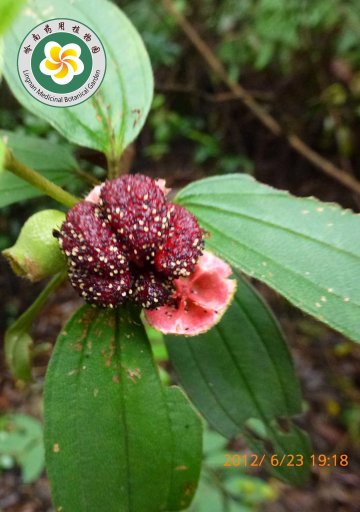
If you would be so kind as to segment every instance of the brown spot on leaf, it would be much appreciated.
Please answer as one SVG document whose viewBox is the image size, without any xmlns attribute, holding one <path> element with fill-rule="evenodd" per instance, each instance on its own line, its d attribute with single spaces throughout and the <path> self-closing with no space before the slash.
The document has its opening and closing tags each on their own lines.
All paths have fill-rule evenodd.
<svg viewBox="0 0 360 512">
<path fill-rule="evenodd" d="M 207 240 L 211 238 L 211 233 L 208 231 L 202 228 L 202 230 L 203 238 Z"/>
<path fill-rule="evenodd" d="M 115 328 L 115 324 L 116 324 L 115 320 L 115 316 L 113 315 L 112 315 L 108 317 L 107 321 L 107 325 L 113 329 Z"/>
<path fill-rule="evenodd" d="M 56 442 L 53 446 L 53 449 L 54 453 L 58 453 L 60 450 L 59 444 L 57 443 Z"/>
<path fill-rule="evenodd" d="M 138 368 L 134 370 L 128 368 L 127 369 L 125 365 L 122 365 L 127 373 L 128 373 L 127 378 L 128 378 L 134 382 L 135 384 L 137 383 L 136 378 L 140 379 L 141 377 L 141 372 L 140 368 Z"/>
<path fill-rule="evenodd" d="M 78 321 L 78 322 L 83 324 L 82 332 L 80 338 L 76 341 L 79 343 L 85 338 L 88 332 L 89 327 L 92 322 L 92 321 L 97 313 L 97 311 L 92 308 L 90 308 L 86 310 L 82 316 Z"/>
<path fill-rule="evenodd" d="M 192 496 L 194 493 L 196 489 L 196 483 L 192 481 L 189 481 L 184 485 L 183 490 L 185 496 Z"/>
<path fill-rule="evenodd" d="M 114 335 L 111 339 L 109 346 L 109 353 L 106 353 L 106 349 L 105 348 L 102 352 L 101 350 L 101 355 L 104 355 L 105 359 L 105 367 L 110 367 L 112 363 L 112 358 L 115 353 L 116 349 L 115 343 L 115 339 Z"/>
</svg>

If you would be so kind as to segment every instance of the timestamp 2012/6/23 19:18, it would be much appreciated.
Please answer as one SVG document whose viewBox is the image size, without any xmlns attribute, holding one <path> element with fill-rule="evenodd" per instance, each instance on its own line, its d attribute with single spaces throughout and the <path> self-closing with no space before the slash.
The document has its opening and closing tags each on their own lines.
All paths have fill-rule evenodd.
<svg viewBox="0 0 360 512">
<path fill-rule="evenodd" d="M 261 466 L 264 461 L 270 459 L 270 464 L 273 466 L 302 466 L 304 463 L 304 456 L 300 454 L 288 454 L 282 455 L 275 454 L 271 456 L 265 454 L 260 456 L 254 454 L 250 455 L 241 455 L 236 454 L 232 455 L 228 454 L 224 456 L 226 459 L 224 466 Z M 312 466 L 348 466 L 348 456 L 344 454 L 340 455 L 327 456 L 323 454 L 315 455 L 314 454 L 310 456 Z"/>
</svg>

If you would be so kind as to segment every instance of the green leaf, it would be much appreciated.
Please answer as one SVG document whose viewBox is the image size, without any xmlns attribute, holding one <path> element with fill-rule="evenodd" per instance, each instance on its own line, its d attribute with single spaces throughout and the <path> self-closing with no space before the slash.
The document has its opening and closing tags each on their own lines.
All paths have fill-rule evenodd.
<svg viewBox="0 0 360 512">
<path fill-rule="evenodd" d="M 224 487 L 232 497 L 238 498 L 241 502 L 250 506 L 252 511 L 255 504 L 264 502 L 267 498 L 275 498 L 276 496 L 275 492 L 267 482 L 253 476 L 245 475 L 236 475 L 234 474 L 226 479 L 224 483 Z"/>
<path fill-rule="evenodd" d="M 3 72 L 4 53 L 3 50 L 3 41 L 0 37 L 0 84 L 1 84 Z"/>
<path fill-rule="evenodd" d="M 1 0 L 0 7 L 0 37 L 10 25 L 20 11 L 22 7 L 26 0 Z"/>
<path fill-rule="evenodd" d="M 0 457 L 11 456 L 22 469 L 23 483 L 30 483 L 36 480 L 40 475 L 44 468 L 43 428 L 39 421 L 29 416 L 20 414 L 1 417 L 2 423 L 0 427 Z"/>
<path fill-rule="evenodd" d="M 60 507 L 69 512 L 97 512 L 102 509 L 111 512 L 156 512 L 167 509 L 168 499 L 172 510 L 182 509 L 182 502 L 187 503 L 195 490 L 199 474 L 201 454 L 201 432 L 200 419 L 178 390 L 164 389 L 161 385 L 149 343 L 139 317 L 139 311 L 133 308 L 104 311 L 85 306 L 79 310 L 65 327 L 56 344 L 46 377 L 45 394 L 45 446 L 48 475 L 50 479 L 55 509 Z M 176 409 L 181 410 L 184 418 L 180 420 Z"/>
<path fill-rule="evenodd" d="M 2 174 L 3 170 L 3 168 L 5 156 L 6 147 L 2 139 L 0 137 L 0 175 Z M 1 41 L 0 44 L 1 46 Z M 1 66 L 1 62 L 0 64 Z M 0 71 L 1 73 L 1 69 Z"/>
<path fill-rule="evenodd" d="M 272 421 L 267 424 L 259 422 L 266 430 L 266 435 L 257 437 L 255 429 L 245 430 L 245 436 L 250 449 L 259 456 L 257 463 L 258 465 L 261 458 L 265 453 L 264 465 L 273 475 L 281 480 L 297 485 L 301 485 L 308 481 L 310 475 L 311 449 L 310 443 L 307 434 L 296 426 L 289 423 L 289 432 L 282 431 L 276 423 L 276 421 Z M 273 460 L 271 458 L 276 455 Z"/>
<path fill-rule="evenodd" d="M 297 484 L 306 481 L 309 471 L 308 442 L 305 434 L 295 427 L 290 425 L 290 433 L 283 435 L 276 419 L 288 419 L 301 412 L 301 400 L 299 386 L 295 376 L 292 360 L 279 326 L 270 311 L 252 287 L 241 277 L 240 273 L 234 272 L 237 279 L 237 290 L 233 302 L 220 322 L 209 331 L 194 338 L 190 337 L 166 336 L 166 343 L 171 361 L 179 378 L 189 397 L 211 426 L 230 439 L 240 433 L 245 434 L 252 442 L 251 446 L 260 457 L 266 453 L 265 464 L 271 461 L 269 456 L 282 450 L 289 454 L 304 454 L 304 465 L 300 467 L 289 467 L 283 466 L 273 471 L 279 478 Z M 259 421 L 264 428 L 259 432 Z M 273 447 L 279 450 L 272 452 Z"/>
<path fill-rule="evenodd" d="M 126 16 L 113 4 L 105 0 L 88 0 L 84 2 L 76 2 L 69 0 L 58 2 L 46 0 L 35 0 L 12 27 L 5 39 L 5 58 L 4 75 L 17 99 L 28 109 L 47 120 L 70 141 L 102 151 L 117 159 L 125 147 L 134 140 L 142 128 L 151 105 L 153 90 L 153 77 L 149 57 L 138 33 Z M 104 46 L 107 57 L 107 68 L 105 77 L 99 90 L 89 100 L 70 108 L 50 108 L 31 97 L 20 82 L 17 69 L 17 56 L 20 45 L 25 35 L 37 24 L 48 19 L 50 8 L 52 18 L 64 17 L 85 23 L 97 34 Z"/>
<path fill-rule="evenodd" d="M 76 161 L 72 154 L 71 145 L 60 145 L 41 139 L 34 137 L 21 135 L 0 129 L 0 138 L 13 152 L 14 156 L 29 167 L 33 169 L 54 183 L 61 186 L 69 184 L 69 180 L 73 182 L 77 178 L 73 176 L 78 166 Z M 19 201 L 43 195 L 43 192 L 24 181 L 10 172 L 6 171 L 0 175 L 0 207 Z"/>
<path fill-rule="evenodd" d="M 14 430 L 14 427 L 27 437 L 28 441 L 32 441 L 42 439 L 43 435 L 43 428 L 41 423 L 36 419 L 30 416 L 23 414 L 16 414 L 8 416 L 11 427 L 10 430 Z"/>
<path fill-rule="evenodd" d="M 44 447 L 42 441 L 34 445 L 19 459 L 21 464 L 23 483 L 31 483 L 37 480 L 43 471 L 44 469 L 45 461 Z"/>
<path fill-rule="evenodd" d="M 29 334 L 21 329 L 20 330 L 10 327 L 5 334 L 5 353 L 7 362 L 11 371 L 16 378 L 26 381 L 32 380 L 31 367 L 32 369 L 32 355 L 33 341 Z"/>
<path fill-rule="evenodd" d="M 202 480 L 199 485 L 199 488 L 195 499 L 193 504 L 189 510 L 189 512 L 224 512 L 224 500 L 219 489 L 212 485 L 207 484 L 202 478 Z"/>
<path fill-rule="evenodd" d="M 194 411 L 189 401 L 182 391 L 177 387 L 165 389 L 165 395 L 167 399 L 170 420 L 174 446 L 173 465 L 173 471 L 168 501 L 166 510 L 173 511 L 181 510 L 189 507 L 196 489 L 201 469 L 202 453 L 202 429 L 200 419 Z M 187 442 L 183 441 L 187 438 Z"/>
<path fill-rule="evenodd" d="M 177 195 L 177 202 L 187 208 L 196 215 L 200 223 L 211 235 L 205 245 L 246 273 L 263 281 L 283 295 L 296 306 L 356 341 L 360 341 L 360 236 L 360 218 L 350 211 L 341 209 L 338 205 L 322 203 L 312 198 L 300 199 L 291 196 L 287 193 L 263 185 L 245 175 L 230 175 L 202 180 L 189 185 Z"/>
</svg>

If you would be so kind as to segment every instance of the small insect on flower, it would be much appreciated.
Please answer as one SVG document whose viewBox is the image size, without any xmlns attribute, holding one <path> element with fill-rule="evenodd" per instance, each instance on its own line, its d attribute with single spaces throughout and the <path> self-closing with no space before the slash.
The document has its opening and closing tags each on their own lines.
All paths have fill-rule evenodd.
<svg viewBox="0 0 360 512">
<path fill-rule="evenodd" d="M 198 261 L 203 252 L 202 232 L 194 215 L 184 208 L 166 201 L 165 195 L 168 191 L 163 180 L 155 181 L 143 175 L 127 175 L 94 188 L 85 200 L 75 205 L 67 214 L 60 231 L 54 232 L 61 249 L 67 258 L 69 278 L 75 290 L 89 303 L 95 306 L 114 308 L 129 300 L 143 307 L 146 312 L 151 313 L 148 319 L 155 327 L 164 332 L 182 332 L 189 335 L 196 334 L 217 321 L 231 299 L 235 282 L 225 278 L 232 272 L 226 264 L 208 253 L 203 254 L 200 265 Z"/>
</svg>

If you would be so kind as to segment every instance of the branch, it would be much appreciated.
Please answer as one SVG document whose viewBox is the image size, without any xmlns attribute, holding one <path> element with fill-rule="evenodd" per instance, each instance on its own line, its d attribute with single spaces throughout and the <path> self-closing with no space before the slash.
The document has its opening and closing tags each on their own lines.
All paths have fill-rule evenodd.
<svg viewBox="0 0 360 512">
<path fill-rule="evenodd" d="M 160 93 L 174 93 L 191 95 L 196 96 L 207 101 L 215 103 L 220 103 L 229 101 L 238 100 L 238 95 L 231 92 L 223 92 L 215 94 L 207 93 L 199 89 L 190 88 L 179 84 L 175 84 L 167 85 L 155 84 L 155 92 Z M 260 91 L 248 91 L 253 97 L 266 102 L 274 101 L 274 96 L 272 92 Z"/>
<path fill-rule="evenodd" d="M 354 192 L 360 194 L 360 182 L 336 166 L 313 150 L 308 146 L 295 134 L 286 134 L 277 120 L 268 113 L 265 108 L 260 105 L 247 90 L 230 78 L 225 68 L 204 40 L 203 40 L 195 29 L 177 9 L 172 0 L 161 0 L 164 7 L 175 19 L 184 32 L 206 61 L 211 69 L 216 73 L 229 88 L 275 136 L 285 136 L 292 147 L 314 165 L 326 174 L 335 179 Z"/>
<path fill-rule="evenodd" d="M 94 176 L 79 168 L 78 167 L 75 171 L 76 175 L 85 182 L 90 185 L 95 186 L 101 184 L 101 181 L 99 180 Z"/>
<path fill-rule="evenodd" d="M 3 167 L 17 176 L 43 192 L 54 199 L 70 208 L 74 206 L 80 200 L 75 197 L 47 179 L 32 169 L 28 167 L 16 158 L 8 148 L 6 150 L 4 163 Z"/>
<path fill-rule="evenodd" d="M 61 271 L 53 277 L 33 303 L 10 327 L 7 332 L 20 331 L 25 331 L 29 330 L 32 324 L 34 318 L 38 313 L 45 303 L 48 298 L 55 289 L 59 287 L 62 282 L 67 278 L 67 271 Z"/>
</svg>

